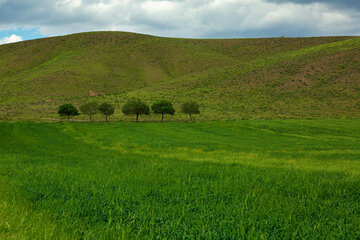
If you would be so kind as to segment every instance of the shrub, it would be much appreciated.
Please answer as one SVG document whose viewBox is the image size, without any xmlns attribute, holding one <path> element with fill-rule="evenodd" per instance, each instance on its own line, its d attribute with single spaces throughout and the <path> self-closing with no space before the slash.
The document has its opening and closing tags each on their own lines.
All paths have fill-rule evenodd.
<svg viewBox="0 0 360 240">
<path fill-rule="evenodd" d="M 67 116 L 68 121 L 69 120 L 71 116 L 75 116 L 79 115 L 78 110 L 71 104 L 64 104 L 59 106 L 58 114 L 63 117 L 63 116 Z"/>
<path fill-rule="evenodd" d="M 192 114 L 200 114 L 199 105 L 199 104 L 194 101 L 188 101 L 182 104 L 182 112 L 186 114 L 189 114 L 190 120 L 191 122 L 192 120 Z"/>
<path fill-rule="evenodd" d="M 152 108 L 152 111 L 156 114 L 161 114 L 162 116 L 162 120 L 163 122 L 164 114 L 167 114 L 174 115 L 175 111 L 171 102 L 165 100 L 161 100 L 161 101 L 154 103 L 151 108 Z"/>
<path fill-rule="evenodd" d="M 108 120 L 108 116 L 112 115 L 114 113 L 115 109 L 113 105 L 109 103 L 105 102 L 106 103 L 102 103 L 99 107 L 98 110 L 104 115 L 105 115 L 106 119 L 106 123 Z"/>
<path fill-rule="evenodd" d="M 99 107 L 97 103 L 95 102 L 89 102 L 91 103 L 87 103 L 80 106 L 80 109 L 82 113 L 89 116 L 91 122 L 92 118 L 92 115 L 94 115 L 98 113 L 99 111 Z"/>
<path fill-rule="evenodd" d="M 138 123 L 138 116 L 143 114 L 148 115 L 150 112 L 150 108 L 146 103 L 141 100 L 137 98 L 132 98 L 125 103 L 122 109 L 122 112 L 126 115 L 136 115 L 136 120 Z"/>
</svg>

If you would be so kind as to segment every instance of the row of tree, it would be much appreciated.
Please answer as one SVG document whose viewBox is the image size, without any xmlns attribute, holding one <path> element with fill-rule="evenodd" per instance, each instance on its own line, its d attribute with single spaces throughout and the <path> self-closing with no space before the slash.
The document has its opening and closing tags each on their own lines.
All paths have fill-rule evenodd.
<svg viewBox="0 0 360 240">
<path fill-rule="evenodd" d="M 92 121 L 92 116 L 93 116 L 99 113 L 104 114 L 106 121 L 108 121 L 108 117 L 115 113 L 115 108 L 113 104 L 105 102 L 100 105 L 95 102 L 90 102 L 84 104 L 80 106 L 80 111 L 84 114 L 89 116 L 90 121 Z M 126 115 L 136 115 L 136 121 L 138 121 L 140 115 L 150 115 L 150 106 L 140 99 L 136 98 L 132 98 L 125 103 L 122 108 L 122 112 Z M 171 102 L 166 100 L 162 100 L 154 103 L 151 107 L 152 112 L 156 114 L 161 114 L 161 121 L 164 121 L 164 114 L 174 115 L 175 110 Z M 182 104 L 181 109 L 182 113 L 189 115 L 190 121 L 192 121 L 192 114 L 200 114 L 199 104 L 193 101 L 187 101 Z M 58 112 L 59 116 L 70 118 L 70 117 L 79 115 L 78 109 L 71 104 L 67 103 L 67 104 L 60 105 Z"/>
</svg>

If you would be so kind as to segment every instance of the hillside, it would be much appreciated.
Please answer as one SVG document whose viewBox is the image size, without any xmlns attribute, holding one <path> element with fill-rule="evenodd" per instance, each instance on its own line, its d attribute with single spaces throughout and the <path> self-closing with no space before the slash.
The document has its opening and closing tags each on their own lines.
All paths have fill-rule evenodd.
<svg viewBox="0 0 360 240">
<path fill-rule="evenodd" d="M 132 96 L 138 96 L 149 102 L 164 98 L 172 100 L 178 111 L 182 100 L 195 99 L 201 103 L 202 113 L 197 119 L 209 120 L 218 119 L 294 118 L 360 118 L 360 38 L 347 37 L 295 38 L 201 40 L 164 38 L 124 32 L 94 32 L 28 41 L 0 46 L 0 119 L 46 118 L 54 118 L 59 104 L 69 102 L 79 105 L 90 100 L 103 101 L 109 100 L 117 104 L 117 115 L 112 118 L 129 119 L 120 113 L 120 108 L 125 99 Z M 89 97 L 88 92 L 104 92 L 104 96 Z M 181 120 L 187 118 L 178 113 L 172 119 Z M 150 115 L 149 120 L 158 118 Z"/>
</svg>

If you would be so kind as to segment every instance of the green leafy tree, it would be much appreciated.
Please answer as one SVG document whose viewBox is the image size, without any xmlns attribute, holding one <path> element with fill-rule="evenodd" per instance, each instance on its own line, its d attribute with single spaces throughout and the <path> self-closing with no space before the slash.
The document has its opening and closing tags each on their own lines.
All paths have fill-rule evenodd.
<svg viewBox="0 0 360 240">
<path fill-rule="evenodd" d="M 125 103 L 122 109 L 122 112 L 126 115 L 136 115 L 136 120 L 138 123 L 138 119 L 139 115 L 146 114 L 144 115 L 149 115 L 150 111 L 150 108 L 146 103 L 141 100 L 137 98 L 132 98 Z"/>
<path fill-rule="evenodd" d="M 161 100 L 161 101 L 154 103 L 151 108 L 152 108 L 152 111 L 156 114 L 161 114 L 162 116 L 162 120 L 163 122 L 164 114 L 167 114 L 174 115 L 175 111 L 171 102 L 165 100 Z"/>
<path fill-rule="evenodd" d="M 75 116 L 79 115 L 79 113 L 77 109 L 71 104 L 64 104 L 59 106 L 58 114 L 63 117 L 66 116 L 67 116 L 68 121 L 69 120 L 71 116 Z"/>
<path fill-rule="evenodd" d="M 192 114 L 200 114 L 199 105 L 199 104 L 194 101 L 188 101 L 182 104 L 182 112 L 186 114 L 189 114 L 190 119 L 192 122 Z"/>
<path fill-rule="evenodd" d="M 91 102 L 84 104 L 80 106 L 80 109 L 82 113 L 89 116 L 91 122 L 92 118 L 92 115 L 94 115 L 98 113 L 99 111 L 99 107 L 97 103 L 95 102 Z"/>
<path fill-rule="evenodd" d="M 106 123 L 108 120 L 108 116 L 112 115 L 114 113 L 115 109 L 113 105 L 109 103 L 105 102 L 100 105 L 98 109 L 102 114 L 106 116 Z"/>
</svg>

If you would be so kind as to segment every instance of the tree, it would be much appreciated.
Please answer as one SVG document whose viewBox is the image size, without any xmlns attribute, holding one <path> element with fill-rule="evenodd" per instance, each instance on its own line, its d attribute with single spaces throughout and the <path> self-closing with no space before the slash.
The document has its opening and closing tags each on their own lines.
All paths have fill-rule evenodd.
<svg viewBox="0 0 360 240">
<path fill-rule="evenodd" d="M 136 120 L 138 123 L 138 116 L 143 114 L 148 115 L 149 115 L 150 112 L 150 108 L 146 103 L 141 100 L 137 98 L 132 98 L 125 103 L 122 109 L 122 112 L 127 115 L 132 115 L 132 114 L 136 115 Z"/>
<path fill-rule="evenodd" d="M 78 110 L 71 104 L 64 104 L 59 106 L 58 114 L 61 116 L 67 116 L 68 121 L 69 120 L 71 116 L 75 116 L 79 115 Z"/>
<path fill-rule="evenodd" d="M 89 116 L 91 122 L 92 118 L 92 115 L 94 115 L 98 113 L 99 111 L 99 107 L 97 103 L 95 102 L 91 102 L 84 104 L 80 106 L 80 109 L 82 113 Z"/>
<path fill-rule="evenodd" d="M 199 114 L 200 112 L 199 108 L 199 104 L 193 101 L 188 101 L 182 104 L 182 112 L 186 114 L 189 114 L 190 119 L 192 122 L 192 116 L 190 115 L 195 114 Z"/>
<path fill-rule="evenodd" d="M 154 103 L 151 108 L 152 108 L 152 111 L 156 114 L 161 114 L 162 116 L 162 120 L 160 121 L 163 121 L 164 114 L 167 114 L 174 115 L 175 111 L 171 102 L 165 100 L 161 100 L 161 101 Z"/>
<path fill-rule="evenodd" d="M 113 105 L 109 103 L 105 102 L 100 105 L 98 109 L 102 114 L 106 116 L 106 123 L 108 120 L 108 116 L 112 115 L 114 113 L 115 109 Z"/>
</svg>

